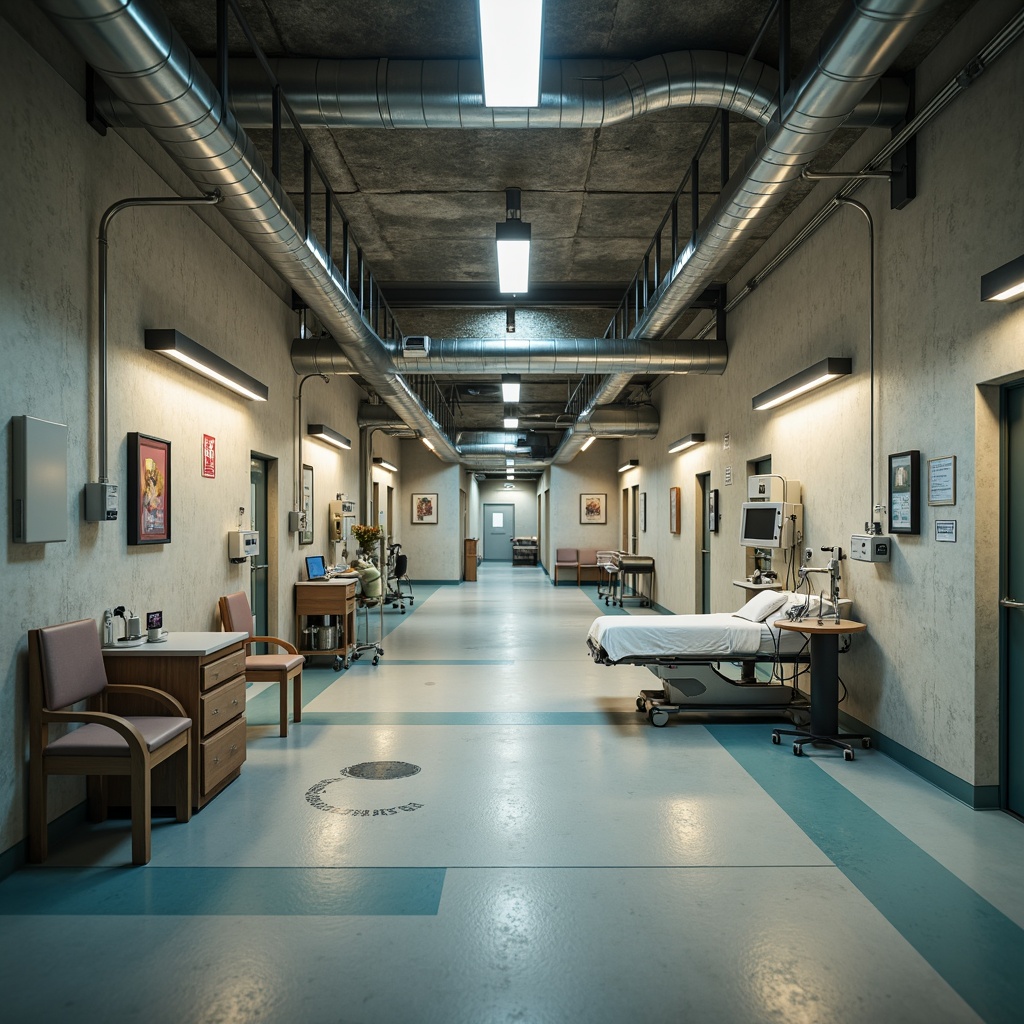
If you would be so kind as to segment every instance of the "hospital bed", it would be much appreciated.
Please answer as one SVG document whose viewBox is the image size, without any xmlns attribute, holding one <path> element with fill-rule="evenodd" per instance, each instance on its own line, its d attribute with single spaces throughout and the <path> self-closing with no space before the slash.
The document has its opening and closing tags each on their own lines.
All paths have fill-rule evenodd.
<svg viewBox="0 0 1024 1024">
<path fill-rule="evenodd" d="M 733 711 L 782 713 L 796 721 L 806 720 L 810 702 L 795 683 L 810 663 L 806 636 L 773 627 L 773 622 L 786 616 L 787 609 L 803 605 L 816 620 L 821 599 L 791 592 L 775 593 L 779 605 L 766 612 L 762 611 L 774 603 L 770 596 L 759 596 L 735 613 L 722 613 L 664 616 L 599 616 L 588 631 L 587 644 L 594 662 L 608 666 L 635 665 L 645 667 L 661 681 L 662 689 L 641 690 L 635 705 L 656 726 L 665 726 L 671 714 L 692 711 L 712 712 Z"/>
</svg>

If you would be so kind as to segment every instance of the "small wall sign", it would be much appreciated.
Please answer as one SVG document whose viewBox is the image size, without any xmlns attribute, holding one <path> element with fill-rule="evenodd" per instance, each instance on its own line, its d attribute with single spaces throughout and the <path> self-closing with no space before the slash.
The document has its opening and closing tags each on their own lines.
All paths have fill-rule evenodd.
<svg viewBox="0 0 1024 1024">
<path fill-rule="evenodd" d="M 957 520 L 935 520 L 935 540 L 939 542 L 948 542 L 955 543 L 957 539 Z"/>
<path fill-rule="evenodd" d="M 216 440 L 214 436 L 204 434 L 202 445 L 202 476 L 205 478 L 215 478 L 216 472 Z"/>
</svg>

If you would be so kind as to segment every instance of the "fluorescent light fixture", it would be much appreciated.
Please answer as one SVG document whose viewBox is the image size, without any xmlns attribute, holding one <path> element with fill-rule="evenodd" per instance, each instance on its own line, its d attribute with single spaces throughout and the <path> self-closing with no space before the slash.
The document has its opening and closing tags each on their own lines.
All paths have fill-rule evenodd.
<svg viewBox="0 0 1024 1024">
<path fill-rule="evenodd" d="M 766 410 L 777 406 L 837 378 L 851 373 L 852 368 L 851 359 L 829 357 L 821 361 L 754 397 L 752 401 L 753 410 Z"/>
<path fill-rule="evenodd" d="M 981 281 L 981 301 L 1008 301 L 1024 297 L 1024 255 L 982 276 Z"/>
<path fill-rule="evenodd" d="M 318 424 L 310 423 L 307 427 L 308 435 L 314 437 L 338 448 L 348 450 L 352 445 L 351 440 L 340 433 L 323 424 Z"/>
<path fill-rule="evenodd" d="M 210 379 L 251 400 L 264 401 L 268 399 L 269 391 L 267 386 L 176 330 L 170 329 L 145 330 L 145 349 L 157 352 L 178 361 Z"/>
<path fill-rule="evenodd" d="M 638 467 L 639 463 L 639 459 L 631 459 L 620 465 L 617 472 L 621 473 Z"/>
<path fill-rule="evenodd" d="M 591 435 L 582 445 L 580 450 L 581 452 L 585 451 L 593 444 L 596 439 L 596 435 Z"/>
<path fill-rule="evenodd" d="M 517 188 L 506 188 L 506 221 L 496 223 L 496 245 L 500 293 L 524 294 L 529 290 L 529 263 L 531 230 L 530 225 L 521 220 L 521 190 Z"/>
<path fill-rule="evenodd" d="M 514 466 L 514 459 L 512 458 L 506 458 L 505 461 L 506 466 Z"/>
<path fill-rule="evenodd" d="M 513 470 L 509 470 L 506 474 L 506 478 L 509 479 L 514 479 L 515 475 L 514 471 Z"/>
<path fill-rule="evenodd" d="M 372 461 L 374 465 L 389 472 L 397 472 L 397 467 L 388 461 L 381 457 L 373 457 Z"/>
<path fill-rule="evenodd" d="M 701 443 L 705 441 L 705 434 L 701 433 L 691 433 L 671 444 L 668 449 L 669 454 L 676 453 Z"/>
<path fill-rule="evenodd" d="M 505 429 L 518 429 L 519 421 L 518 417 L 506 416 L 503 420 L 503 425 Z"/>
<path fill-rule="evenodd" d="M 516 374 L 503 374 L 501 379 L 502 399 L 504 403 L 518 403 L 520 399 L 521 382 L 520 375 Z"/>
<path fill-rule="evenodd" d="M 519 0 L 513 5 L 504 0 L 479 0 L 479 14 L 484 96 L 484 105 L 490 107 L 535 107 L 539 105 L 543 8 L 543 0 Z"/>
<path fill-rule="evenodd" d="M 422 437 L 421 440 L 424 445 L 431 451 L 435 451 L 435 446 L 427 437 Z"/>
</svg>

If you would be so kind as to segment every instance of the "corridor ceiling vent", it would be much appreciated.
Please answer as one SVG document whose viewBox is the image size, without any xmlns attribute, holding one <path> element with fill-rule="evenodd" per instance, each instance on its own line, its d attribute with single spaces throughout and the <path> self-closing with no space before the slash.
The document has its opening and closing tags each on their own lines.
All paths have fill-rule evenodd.
<svg viewBox="0 0 1024 1024">
<path fill-rule="evenodd" d="M 531 226 L 521 220 L 521 190 L 517 188 L 506 188 L 506 222 L 496 222 L 496 246 L 499 282 L 499 292 L 503 294 L 527 294 L 529 286 L 529 274 Z"/>
<path fill-rule="evenodd" d="M 479 16 L 481 59 L 483 74 L 484 103 L 486 107 L 527 108 L 539 106 L 543 15 L 543 0 L 520 0 L 513 5 L 504 0 L 479 0 Z"/>
</svg>

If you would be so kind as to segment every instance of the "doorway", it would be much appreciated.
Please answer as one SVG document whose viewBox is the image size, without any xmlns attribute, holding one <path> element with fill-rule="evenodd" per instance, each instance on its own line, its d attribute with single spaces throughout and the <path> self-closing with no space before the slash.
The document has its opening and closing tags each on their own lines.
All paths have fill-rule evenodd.
<svg viewBox="0 0 1024 1024">
<path fill-rule="evenodd" d="M 1005 388 L 1003 396 L 1003 413 L 1005 446 L 1004 521 L 1003 535 L 1005 579 L 1001 581 L 1001 617 L 1002 647 L 1005 653 L 1003 676 L 1001 767 L 1005 808 L 1016 816 L 1024 818 L 1024 384 Z"/>
<path fill-rule="evenodd" d="M 710 473 L 697 474 L 697 494 L 698 506 L 701 511 L 696 523 L 698 534 L 698 557 L 697 602 L 701 614 L 711 614 L 711 554 L 710 541 L 711 537 L 710 514 Z"/>
<path fill-rule="evenodd" d="M 482 558 L 486 561 L 502 561 L 512 563 L 512 548 L 511 541 L 515 534 L 515 506 L 510 503 L 484 503 L 483 508 L 484 527 L 483 532 L 483 549 Z"/>
<path fill-rule="evenodd" d="M 259 534 L 259 556 L 250 557 L 250 605 L 253 613 L 255 634 L 259 636 L 269 636 L 268 610 L 269 572 L 268 503 L 269 459 L 251 453 L 250 474 L 250 519 L 249 528 Z"/>
</svg>

